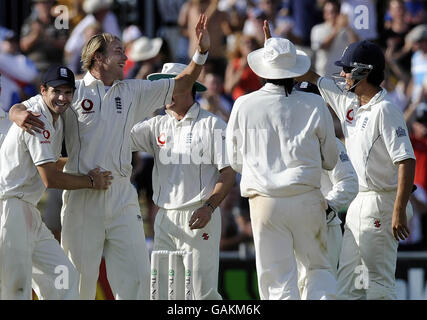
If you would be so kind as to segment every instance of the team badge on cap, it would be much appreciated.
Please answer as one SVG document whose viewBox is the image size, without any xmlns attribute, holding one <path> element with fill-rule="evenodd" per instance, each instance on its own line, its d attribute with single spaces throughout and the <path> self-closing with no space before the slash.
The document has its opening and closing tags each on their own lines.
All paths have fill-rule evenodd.
<svg viewBox="0 0 427 320">
<path fill-rule="evenodd" d="M 66 78 L 68 77 L 67 70 L 64 68 L 60 68 L 60 74 L 61 76 Z"/>
</svg>

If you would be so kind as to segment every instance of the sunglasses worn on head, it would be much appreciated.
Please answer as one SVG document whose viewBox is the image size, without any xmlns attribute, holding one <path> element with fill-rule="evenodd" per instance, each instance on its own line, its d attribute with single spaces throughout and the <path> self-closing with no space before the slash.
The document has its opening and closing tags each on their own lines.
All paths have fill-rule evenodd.
<svg viewBox="0 0 427 320">
<path fill-rule="evenodd" d="M 353 67 L 343 66 L 343 71 L 346 73 L 351 73 L 351 72 L 353 69 Z"/>
</svg>

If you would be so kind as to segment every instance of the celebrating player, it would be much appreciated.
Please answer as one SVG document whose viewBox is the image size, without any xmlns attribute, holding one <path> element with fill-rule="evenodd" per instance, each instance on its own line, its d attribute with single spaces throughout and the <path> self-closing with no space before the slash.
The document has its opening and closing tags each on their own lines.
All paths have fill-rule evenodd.
<svg viewBox="0 0 427 320">
<path fill-rule="evenodd" d="M 335 112 L 341 123 L 349 156 L 357 174 L 359 185 L 359 193 L 348 209 L 338 272 L 338 298 L 343 299 L 395 299 L 395 274 L 398 240 L 407 238 L 409 233 L 407 215 L 412 217 L 412 208 L 408 201 L 413 185 L 415 169 L 415 157 L 403 116 L 399 108 L 385 98 L 387 93 L 380 85 L 384 78 L 385 59 L 381 49 L 370 41 L 361 41 L 350 44 L 344 51 L 341 60 L 335 63 L 343 68 L 340 75 L 345 82 L 340 86 L 331 79 L 322 77 L 310 71 L 297 80 L 310 82 L 317 85 L 322 96 Z M 364 281 L 357 281 L 359 276 Z"/>
<path fill-rule="evenodd" d="M 190 91 L 200 72 L 210 46 L 209 34 L 206 29 L 207 18 L 202 13 L 195 27 L 199 45 L 192 61 L 186 69 L 174 79 L 162 79 L 157 81 L 137 80 L 123 80 L 123 68 L 127 59 L 121 42 L 117 37 L 106 33 L 93 36 L 86 44 L 82 53 L 83 67 L 88 71 L 83 79 L 76 82 L 76 92 L 70 109 L 64 114 L 65 126 L 65 140 L 69 159 L 64 169 L 71 173 L 86 173 L 93 165 L 113 172 L 114 179 L 110 189 L 104 192 L 82 191 L 65 191 L 63 196 L 64 202 L 62 210 L 62 235 L 61 244 L 80 273 L 80 294 L 82 299 L 94 299 L 101 258 L 104 253 L 108 279 L 116 299 L 149 299 L 149 260 L 136 189 L 130 184 L 131 164 L 130 132 L 134 124 L 150 116 L 154 110 L 171 102 L 172 95 Z M 22 106 L 12 107 L 10 118 L 28 130 L 36 130 L 37 121 L 33 115 L 23 110 Z"/>
<path fill-rule="evenodd" d="M 153 175 L 153 201 L 160 207 L 155 220 L 154 250 L 185 250 L 193 253 L 193 283 L 195 299 L 222 299 L 217 290 L 219 265 L 219 245 L 221 234 L 221 214 L 218 207 L 235 182 L 235 173 L 228 164 L 225 154 L 225 122 L 216 116 L 202 109 L 195 99 L 196 91 L 203 91 L 207 89 L 200 83 L 196 82 L 192 92 L 173 96 L 172 103 L 166 106 L 166 115 L 156 117 L 135 126 L 131 131 L 133 151 L 145 151 L 153 155 L 155 160 Z M 161 73 L 148 75 L 148 79 L 170 78 L 177 76 L 186 66 L 175 63 L 166 63 Z M 165 285 L 167 281 L 167 260 L 160 264 L 160 276 Z M 167 292 L 159 290 L 160 298 L 165 300 Z M 177 290 L 178 297 L 184 290 Z"/>
<path fill-rule="evenodd" d="M 264 48 L 251 52 L 248 56 L 248 62 L 251 69 L 259 76 L 266 79 L 266 85 L 259 90 L 239 98 L 234 104 L 227 128 L 227 152 L 231 167 L 242 174 L 240 186 L 242 197 L 249 197 L 250 213 L 254 239 L 259 292 L 261 299 L 300 299 L 297 281 L 298 277 L 296 259 L 300 261 L 307 270 L 307 299 L 331 299 L 335 298 L 336 282 L 327 257 L 325 208 L 326 204 L 320 191 L 320 179 L 322 167 L 331 170 L 335 165 L 338 159 L 332 118 L 324 102 L 320 97 L 313 94 L 292 90 L 294 83 L 293 78 L 306 73 L 310 65 L 310 59 L 302 52 L 297 50 L 289 40 L 280 38 L 270 38 L 264 43 Z"/>
<path fill-rule="evenodd" d="M 0 278 L 2 299 L 32 299 L 32 265 L 38 271 L 34 277 L 44 277 L 45 298 L 54 299 L 78 299 L 78 273 L 58 243 L 42 221 L 36 206 L 46 188 L 75 189 L 87 189 L 105 190 L 111 183 L 111 172 L 101 172 L 97 169 L 88 171 L 87 175 L 74 175 L 61 172 L 64 162 L 60 157 L 63 137 L 63 124 L 60 116 L 69 108 L 75 88 L 74 76 L 71 70 L 64 67 L 53 67 L 44 76 L 40 94 L 22 103 L 30 110 L 39 114 L 46 127 L 41 133 L 31 135 L 14 125 L 10 128 L 0 149 Z M 59 270 L 64 267 L 66 286 L 54 287 Z"/>
</svg>

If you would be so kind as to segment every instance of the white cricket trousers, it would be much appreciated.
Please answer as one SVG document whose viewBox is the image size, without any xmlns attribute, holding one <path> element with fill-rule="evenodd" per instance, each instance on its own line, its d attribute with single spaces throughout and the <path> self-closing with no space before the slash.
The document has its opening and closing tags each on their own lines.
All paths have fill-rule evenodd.
<svg viewBox="0 0 427 320">
<path fill-rule="evenodd" d="M 64 191 L 63 198 L 63 205 L 61 214 L 62 224 L 61 244 L 80 274 L 79 288 L 81 299 L 95 300 L 100 263 L 103 253 L 105 258 L 107 277 L 113 293 L 116 299 L 149 299 L 150 264 L 137 193 L 128 178 L 114 176 L 113 182 L 109 189 L 105 191 L 87 189 Z"/>
<path fill-rule="evenodd" d="M 395 276 L 398 242 L 392 235 L 392 215 L 396 193 L 396 191 L 379 193 L 372 191 L 359 192 L 348 208 L 338 271 L 338 299 L 348 300 L 365 299 L 373 300 L 386 299 L 396 299 L 395 286 Z M 412 217 L 412 207 L 408 201 L 407 212 L 408 219 Z"/>
<path fill-rule="evenodd" d="M 78 300 L 78 272 L 67 257 L 57 241 L 41 219 L 40 213 L 34 205 L 16 198 L 0 199 L 0 269 L 1 299 L 14 300 L 32 300 L 32 279 L 37 293 L 41 299 L 38 284 L 40 278 L 43 288 L 43 299 L 62 300 L 69 299 Z"/>
<path fill-rule="evenodd" d="M 155 219 L 154 230 L 155 234 L 154 239 L 154 246 L 153 250 L 168 250 L 173 251 L 180 250 L 191 251 L 193 256 L 193 278 L 194 300 L 223 300 L 218 291 L 219 253 L 219 246 L 221 234 L 221 213 L 219 207 L 214 211 L 210 221 L 204 228 L 191 230 L 189 226 L 189 221 L 194 211 L 202 206 L 202 204 L 197 205 L 175 210 L 168 210 L 160 208 Z M 168 260 L 167 256 L 160 257 L 159 268 L 159 296 L 161 300 L 167 300 L 168 264 Z M 177 299 L 184 299 L 184 267 L 181 259 L 178 259 L 177 276 Z"/>
<path fill-rule="evenodd" d="M 337 271 L 338 267 L 339 257 L 341 250 L 343 236 L 340 224 L 335 222 L 336 220 L 341 221 L 337 217 L 329 224 L 327 224 L 327 253 L 328 259 L 332 269 L 334 276 L 337 277 Z M 305 299 L 306 291 L 306 270 L 299 261 L 297 261 L 298 273 L 298 283 L 299 289 L 302 299 Z"/>
<path fill-rule="evenodd" d="M 336 289 L 336 280 L 332 272 L 327 255 L 327 250 L 325 208 L 325 202 L 319 190 L 315 190 L 299 195 L 280 198 L 273 198 L 258 196 L 249 199 L 251 219 L 255 248 L 259 293 L 262 300 L 272 300 L 301 299 L 298 287 L 298 274 L 296 258 L 307 270 L 306 279 L 306 292 L 303 297 L 310 300 L 329 299 L 335 299 Z"/>
</svg>

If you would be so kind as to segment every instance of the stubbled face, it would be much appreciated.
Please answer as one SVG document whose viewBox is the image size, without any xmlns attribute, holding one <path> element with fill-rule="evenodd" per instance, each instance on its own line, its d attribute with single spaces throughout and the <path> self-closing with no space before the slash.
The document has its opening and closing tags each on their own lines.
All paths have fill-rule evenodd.
<svg viewBox="0 0 427 320">
<path fill-rule="evenodd" d="M 125 51 L 121 42 L 117 40 L 115 40 L 108 45 L 106 54 L 102 56 L 102 61 L 103 69 L 110 74 L 117 80 L 123 80 L 124 76 L 123 71 L 127 58 Z"/>
<path fill-rule="evenodd" d="M 67 85 L 62 85 L 55 87 L 47 86 L 47 90 L 43 85 L 41 88 L 41 93 L 44 101 L 54 115 L 58 115 L 66 111 L 69 106 L 70 106 L 73 99 L 74 89 Z"/>
</svg>

